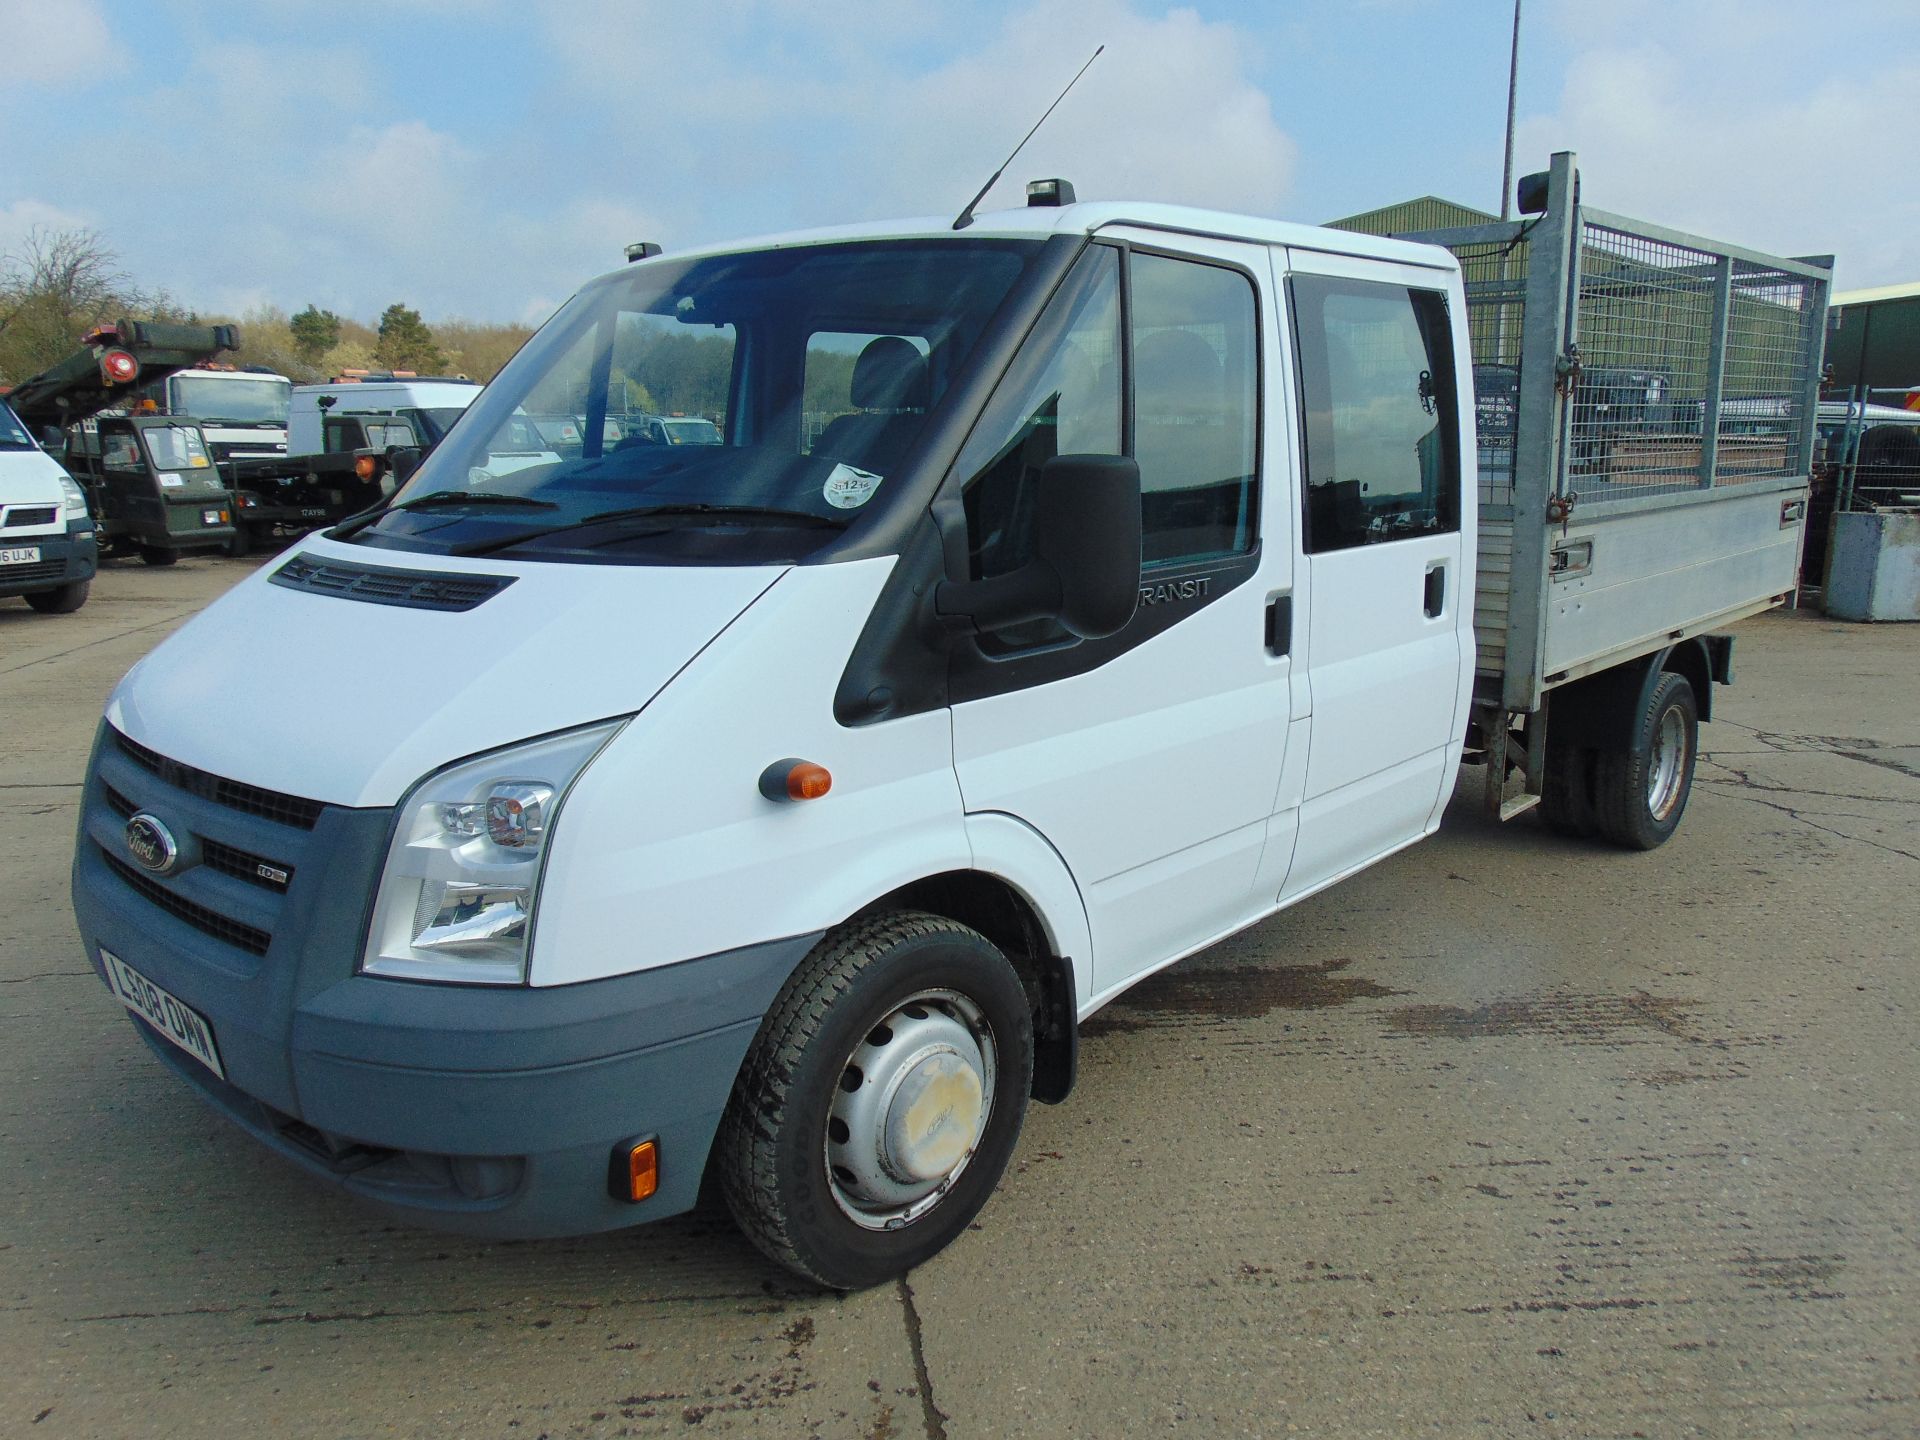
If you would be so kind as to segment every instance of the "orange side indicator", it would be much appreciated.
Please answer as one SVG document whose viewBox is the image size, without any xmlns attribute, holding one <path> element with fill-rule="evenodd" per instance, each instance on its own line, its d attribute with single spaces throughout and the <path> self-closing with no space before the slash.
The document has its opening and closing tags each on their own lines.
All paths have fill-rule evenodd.
<svg viewBox="0 0 1920 1440">
<path fill-rule="evenodd" d="M 824 797 L 831 789 L 831 776 L 829 771 L 820 765 L 807 762 L 795 766 L 788 772 L 786 783 L 788 796 L 794 800 L 810 800 Z"/>
<path fill-rule="evenodd" d="M 659 1179 L 659 1156 L 657 1142 L 650 1139 L 635 1145 L 628 1154 L 628 1182 L 627 1199 L 636 1202 L 649 1198 L 657 1191 Z"/>
<path fill-rule="evenodd" d="M 759 776 L 758 787 L 764 798 L 777 803 L 812 800 L 824 797 L 831 790 L 832 776 L 823 765 L 797 758 L 787 758 L 770 764 Z"/>
</svg>

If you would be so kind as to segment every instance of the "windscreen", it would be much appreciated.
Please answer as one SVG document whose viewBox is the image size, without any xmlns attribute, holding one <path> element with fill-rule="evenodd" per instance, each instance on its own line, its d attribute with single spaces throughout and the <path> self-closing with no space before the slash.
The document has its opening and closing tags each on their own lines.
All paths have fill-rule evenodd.
<svg viewBox="0 0 1920 1440">
<path fill-rule="evenodd" d="M 212 463 L 207 453 L 201 432 L 194 426 L 145 427 L 141 432 L 154 468 L 161 471 L 175 471 L 210 468 Z"/>
<path fill-rule="evenodd" d="M 220 422 L 285 426 L 288 420 L 291 384 L 283 378 L 237 376 L 231 377 L 173 377 L 170 411 L 211 423 Z"/>
<path fill-rule="evenodd" d="M 33 442 L 24 426 L 4 402 L 0 402 L 0 449 L 28 449 L 35 448 Z"/>
<path fill-rule="evenodd" d="M 990 319 L 1042 242 L 956 239 L 809 246 L 640 265 L 583 289 L 515 358 L 420 468 L 370 535 L 472 553 L 511 548 L 542 558 L 649 561 L 668 550 L 712 564 L 806 553 L 854 522 L 897 475 Z M 842 356 L 842 383 L 828 390 L 809 382 L 809 343 L 822 334 L 864 337 Z"/>
</svg>

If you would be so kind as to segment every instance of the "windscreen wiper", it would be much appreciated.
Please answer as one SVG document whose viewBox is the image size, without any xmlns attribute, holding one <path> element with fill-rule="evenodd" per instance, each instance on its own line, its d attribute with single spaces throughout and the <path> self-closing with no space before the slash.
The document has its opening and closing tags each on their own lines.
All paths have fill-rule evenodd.
<svg viewBox="0 0 1920 1440">
<path fill-rule="evenodd" d="M 796 524 L 814 528 L 844 529 L 843 523 L 810 512 L 755 505 L 728 505 L 699 502 L 689 502 L 625 508 L 602 512 L 560 525 L 498 540 L 484 541 L 455 548 L 449 553 L 472 556 L 483 555 L 509 549 L 532 540 L 629 519 L 707 517 L 722 519 L 756 518 L 787 525 Z M 634 538 L 628 534 L 617 538 Z"/>
<path fill-rule="evenodd" d="M 328 533 L 330 538 L 345 538 L 374 523 L 388 514 L 415 510 L 457 506 L 508 506 L 518 508 L 558 509 L 555 502 L 505 493 L 461 490 L 440 490 L 397 504 L 389 504 L 348 519 Z"/>
</svg>

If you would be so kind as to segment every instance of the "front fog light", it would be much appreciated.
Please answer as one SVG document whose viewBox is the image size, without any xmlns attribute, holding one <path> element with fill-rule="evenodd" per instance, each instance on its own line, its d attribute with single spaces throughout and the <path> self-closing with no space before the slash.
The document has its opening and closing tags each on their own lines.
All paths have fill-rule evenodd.
<svg viewBox="0 0 1920 1440">
<path fill-rule="evenodd" d="M 402 801 L 361 968 L 366 973 L 412 979 L 485 984 L 524 984 L 534 917 L 547 846 L 559 809 L 574 781 L 623 724 L 624 719 L 557 735 L 482 756 L 430 775 Z"/>
</svg>

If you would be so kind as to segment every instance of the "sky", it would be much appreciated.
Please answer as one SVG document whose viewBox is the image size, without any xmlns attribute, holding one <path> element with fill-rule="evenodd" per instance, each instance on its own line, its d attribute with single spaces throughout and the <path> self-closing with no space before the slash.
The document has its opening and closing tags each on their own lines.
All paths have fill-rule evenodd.
<svg viewBox="0 0 1920 1440">
<path fill-rule="evenodd" d="M 1083 199 L 1169 200 L 1314 223 L 1427 193 L 1499 209 L 1512 0 L 942 0 L 326 0 L 0 0 L 0 36 L 13 56 L 0 102 L 0 253 L 14 253 L 32 228 L 92 227 L 138 283 L 208 313 L 315 304 L 368 321 L 397 301 L 435 317 L 535 323 L 638 239 L 676 248 L 819 224 L 957 212 L 1099 44 L 1107 49 L 982 206 L 1022 204 L 1025 179 L 1067 176 Z M 1920 0 L 1524 0 L 1515 171 L 1542 169 L 1557 148 L 1579 152 L 1585 198 L 1602 208 L 1778 254 L 1836 254 L 1838 289 L 1919 280 Z"/>
</svg>

